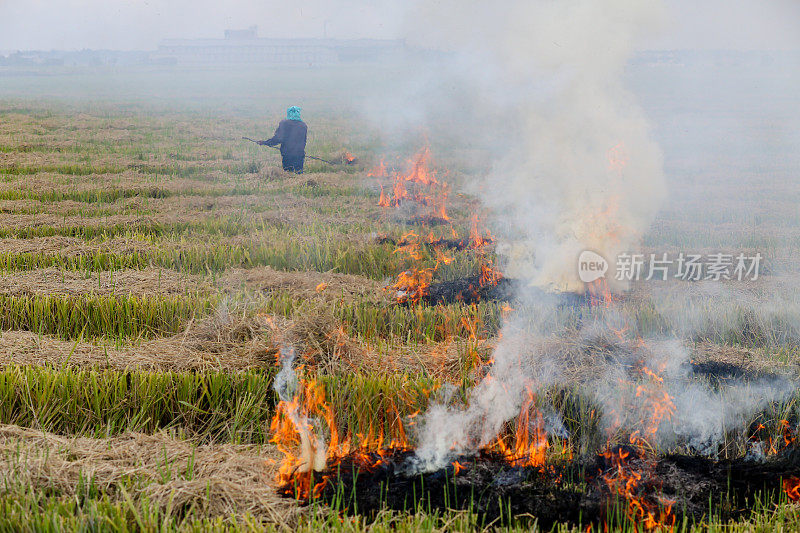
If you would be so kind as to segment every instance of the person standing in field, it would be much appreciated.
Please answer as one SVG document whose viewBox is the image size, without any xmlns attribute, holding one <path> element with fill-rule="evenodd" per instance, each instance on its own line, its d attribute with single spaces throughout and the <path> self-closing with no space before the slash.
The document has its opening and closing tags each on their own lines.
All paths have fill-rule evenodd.
<svg viewBox="0 0 800 533">
<path fill-rule="evenodd" d="M 286 171 L 302 174 L 303 170 L 305 155 L 305 149 L 307 138 L 307 126 L 301 119 L 301 108 L 296 106 L 292 106 L 287 109 L 287 118 L 281 121 L 273 137 L 267 140 L 258 141 L 259 145 L 273 146 L 280 145 L 283 169 Z"/>
</svg>

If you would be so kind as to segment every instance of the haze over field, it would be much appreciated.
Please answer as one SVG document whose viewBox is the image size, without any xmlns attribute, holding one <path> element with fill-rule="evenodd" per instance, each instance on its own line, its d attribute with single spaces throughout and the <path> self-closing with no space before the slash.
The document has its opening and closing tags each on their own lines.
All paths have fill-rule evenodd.
<svg viewBox="0 0 800 533">
<path fill-rule="evenodd" d="M 51 49 L 153 49 L 162 38 L 191 38 L 220 36 L 224 29 L 259 25 L 262 35 L 273 37 L 322 37 L 327 26 L 328 36 L 338 38 L 403 38 L 408 36 L 407 2 L 400 0 L 357 1 L 353 0 L 303 0 L 296 2 L 237 0 L 223 3 L 210 0 L 153 0 L 145 2 L 134 0 L 4 0 L 0 4 L 0 50 Z M 699 2 L 688 0 L 669 0 L 666 4 L 665 29 L 636 44 L 641 48 L 670 49 L 710 49 L 783 50 L 800 48 L 800 3 L 793 0 L 706 0 Z"/>
</svg>

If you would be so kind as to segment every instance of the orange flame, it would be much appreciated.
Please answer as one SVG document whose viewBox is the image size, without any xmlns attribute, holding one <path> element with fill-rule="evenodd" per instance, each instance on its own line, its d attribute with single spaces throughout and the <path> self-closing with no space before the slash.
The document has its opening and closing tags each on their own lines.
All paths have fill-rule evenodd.
<svg viewBox="0 0 800 533">
<path fill-rule="evenodd" d="M 480 265 L 481 270 L 479 278 L 480 287 L 488 287 L 497 285 L 503 277 L 502 273 L 493 268 L 492 260 L 486 259 Z"/>
<path fill-rule="evenodd" d="M 766 455 L 775 455 L 797 442 L 796 441 L 797 437 L 790 423 L 786 420 L 780 420 L 780 436 L 774 438 L 771 435 L 766 437 Z M 763 424 L 759 424 L 754 433 L 750 438 L 754 440 L 761 440 L 758 434 L 763 432 L 767 429 Z"/>
<path fill-rule="evenodd" d="M 360 469 L 374 469 L 382 464 L 390 448 L 407 449 L 409 445 L 402 419 L 396 407 L 391 402 L 385 414 L 385 422 L 379 422 L 377 431 L 371 424 L 366 434 L 360 433 L 341 436 L 335 418 L 333 409 L 326 399 L 325 387 L 313 379 L 300 383 L 300 393 L 290 400 L 279 402 L 270 426 L 272 434 L 271 441 L 284 455 L 275 480 L 284 494 L 306 499 L 319 497 L 329 481 L 327 476 L 316 474 L 339 463 L 343 457 L 348 455 L 354 459 Z M 330 441 L 326 444 L 322 434 L 327 431 Z M 390 429 L 388 437 L 384 432 L 384 426 Z M 358 446 L 353 444 L 357 438 Z"/>
<path fill-rule="evenodd" d="M 315 472 L 325 469 L 327 447 L 323 439 L 315 432 L 309 417 L 313 415 L 320 416 L 329 423 L 332 444 L 338 440 L 331 409 L 324 401 L 324 389 L 312 379 L 301 387 L 302 394 L 296 395 L 292 400 L 279 402 L 270 427 L 273 436 L 271 441 L 285 455 L 275 479 L 282 487 L 294 483 L 296 492 L 307 497 L 318 489 L 311 486 Z M 291 451 L 299 447 L 299 455 Z"/>
<path fill-rule="evenodd" d="M 399 274 L 397 279 L 390 289 L 396 291 L 395 299 L 399 303 L 407 303 L 416 304 L 429 294 L 429 290 L 433 275 L 441 265 L 447 265 L 455 259 L 438 248 L 434 247 L 435 263 L 433 267 L 421 267 L 417 264 L 423 260 L 423 253 L 420 236 L 412 230 L 402 236 L 394 253 L 407 256 L 414 264 Z M 425 240 L 435 240 L 435 236 L 431 232 Z"/>
<path fill-rule="evenodd" d="M 433 275 L 432 269 L 422 269 L 412 268 L 399 274 L 396 283 L 391 287 L 397 291 L 396 300 L 400 303 L 417 303 L 428 294 Z"/>
<path fill-rule="evenodd" d="M 634 522 L 643 526 L 646 531 L 663 528 L 674 529 L 675 517 L 672 511 L 673 501 L 667 500 L 657 501 L 642 494 L 643 489 L 640 485 L 644 472 L 653 468 L 651 462 L 647 457 L 647 450 L 651 447 L 650 443 L 662 422 L 671 418 L 675 411 L 675 405 L 668 393 L 663 389 L 664 381 L 659 374 L 642 364 L 639 372 L 643 380 L 636 388 L 635 397 L 642 399 L 645 414 L 641 430 L 634 431 L 629 437 L 630 448 L 621 447 L 614 449 L 610 446 L 601 454 L 613 467 L 601 475 L 612 493 L 627 500 L 627 516 Z M 636 456 L 632 457 L 631 449 L 636 450 Z"/>
<path fill-rule="evenodd" d="M 470 247 L 474 248 L 478 248 L 484 245 L 484 240 L 480 233 L 478 229 L 478 214 L 473 214 L 471 218 L 470 237 L 469 235 L 470 243 Z"/>
<path fill-rule="evenodd" d="M 532 391 L 528 389 L 526 398 L 521 407 L 517 418 L 513 442 L 507 442 L 508 439 L 499 436 L 483 449 L 486 451 L 498 454 L 511 465 L 518 466 L 539 467 L 544 465 L 546 452 L 548 448 L 548 443 L 541 412 L 534 406 L 535 396 Z"/>
<path fill-rule="evenodd" d="M 391 207 L 392 205 L 391 199 L 390 199 L 388 195 L 385 194 L 383 185 L 381 185 L 381 188 L 379 201 L 378 205 L 382 207 Z"/>
<path fill-rule="evenodd" d="M 382 207 L 396 207 L 401 205 L 404 200 L 411 199 L 420 204 L 431 207 L 431 216 L 449 220 L 447 213 L 447 200 L 449 193 L 449 185 L 445 182 L 438 180 L 436 171 L 432 169 L 430 163 L 431 155 L 430 148 L 426 146 L 408 163 L 409 169 L 407 173 L 393 172 L 392 197 L 388 197 L 382 192 L 378 205 Z M 388 177 L 387 167 L 382 159 L 380 165 L 367 174 L 373 177 L 383 178 Z M 410 184 L 414 188 L 410 193 L 406 184 Z"/>
<path fill-rule="evenodd" d="M 641 495 L 640 483 L 642 479 L 641 470 L 631 464 L 631 451 L 621 447 L 615 450 L 608 450 L 602 454 L 611 464 L 612 468 L 602 476 L 612 493 L 624 498 L 627 502 L 627 515 L 634 523 L 642 525 L 644 529 L 650 531 L 666 527 L 671 531 L 674 527 L 676 517 L 671 510 L 675 501 L 667 500 L 656 502 Z"/>
<path fill-rule="evenodd" d="M 800 478 L 796 477 L 790 477 L 782 480 L 782 484 L 784 492 L 786 493 L 789 499 L 796 502 L 800 501 Z"/>
<path fill-rule="evenodd" d="M 368 174 L 369 177 L 384 178 L 388 176 L 387 169 L 384 159 L 381 160 L 378 166 L 371 170 Z"/>
<path fill-rule="evenodd" d="M 614 301 L 614 297 L 605 278 L 600 278 L 592 282 L 586 284 L 586 293 L 588 296 L 590 307 L 601 307 L 610 308 Z"/>
</svg>

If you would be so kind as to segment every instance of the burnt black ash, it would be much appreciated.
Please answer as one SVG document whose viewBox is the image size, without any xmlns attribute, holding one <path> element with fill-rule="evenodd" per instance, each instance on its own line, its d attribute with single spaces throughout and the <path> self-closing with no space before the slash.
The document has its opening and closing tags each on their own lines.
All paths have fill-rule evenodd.
<svg viewBox="0 0 800 533">
<path fill-rule="evenodd" d="M 486 453 L 460 457 L 444 468 L 429 472 L 413 472 L 414 452 L 409 450 L 387 450 L 364 459 L 363 453 L 347 456 L 326 472 L 316 474 L 315 479 L 327 481 L 319 499 L 324 503 L 340 502 L 350 512 L 369 516 L 384 508 L 411 513 L 418 509 L 433 510 L 457 510 L 470 509 L 487 522 L 510 516 L 535 518 L 540 527 L 548 528 L 557 523 L 582 525 L 607 523 L 610 503 L 616 500 L 624 511 L 627 502 L 610 493 L 605 477 L 614 473 L 615 465 L 606 454 L 593 455 L 567 463 L 536 467 L 515 467 L 501 457 Z M 670 504 L 679 522 L 685 517 L 691 522 L 706 519 L 710 510 L 720 520 L 744 518 L 749 514 L 753 502 L 759 495 L 777 502 L 782 496 L 782 479 L 800 476 L 800 450 L 791 447 L 765 461 L 757 462 L 748 459 L 718 460 L 692 455 L 647 456 L 638 449 L 629 448 L 627 467 L 643 475 L 636 488 L 637 496 L 660 505 Z"/>
</svg>

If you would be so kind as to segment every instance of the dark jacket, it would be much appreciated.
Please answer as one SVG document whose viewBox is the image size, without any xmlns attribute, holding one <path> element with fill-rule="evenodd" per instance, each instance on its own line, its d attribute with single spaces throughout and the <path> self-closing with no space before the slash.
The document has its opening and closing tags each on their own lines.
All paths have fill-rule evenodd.
<svg viewBox="0 0 800 533">
<path fill-rule="evenodd" d="M 264 142 L 267 146 L 274 146 L 280 144 L 280 151 L 283 157 L 295 158 L 304 156 L 307 137 L 307 126 L 303 121 L 286 119 L 281 121 L 273 137 Z"/>
</svg>

